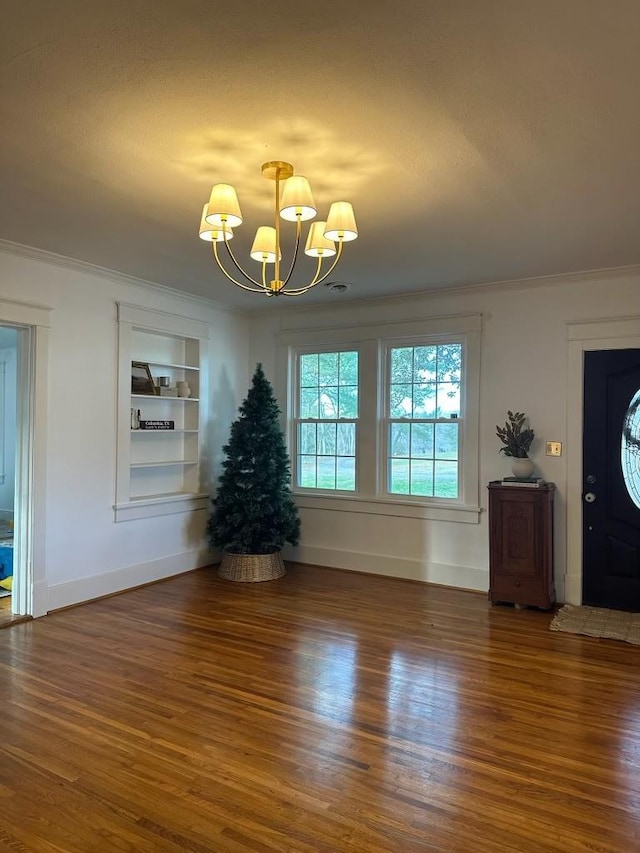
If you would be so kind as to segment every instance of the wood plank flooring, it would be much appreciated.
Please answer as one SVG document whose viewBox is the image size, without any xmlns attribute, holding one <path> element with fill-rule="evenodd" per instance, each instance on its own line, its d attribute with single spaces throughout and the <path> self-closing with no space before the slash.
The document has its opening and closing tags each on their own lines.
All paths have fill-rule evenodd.
<svg viewBox="0 0 640 853">
<path fill-rule="evenodd" d="M 284 579 L 260 584 L 233 584 L 205 570 L 0 630 L 0 850 L 77 853 L 117 851 L 223 853 L 430 853 L 443 850 L 464 853 L 632 853 L 640 850 L 640 647 L 549 632 L 549 613 L 490 606 L 483 595 L 308 566 L 290 566 Z"/>
</svg>

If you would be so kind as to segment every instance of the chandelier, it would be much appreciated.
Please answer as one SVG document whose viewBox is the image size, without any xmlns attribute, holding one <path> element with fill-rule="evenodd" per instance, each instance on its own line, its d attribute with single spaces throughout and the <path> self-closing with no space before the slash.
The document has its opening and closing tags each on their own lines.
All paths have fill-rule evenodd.
<svg viewBox="0 0 640 853">
<path fill-rule="evenodd" d="M 237 286 L 245 290 L 270 296 L 283 295 L 300 295 L 325 280 L 335 268 L 341 258 L 343 243 L 357 238 L 358 234 L 352 204 L 342 201 L 332 203 L 326 221 L 314 221 L 310 226 L 304 250 L 305 255 L 318 259 L 315 274 L 306 285 L 292 288 L 288 287 L 298 258 L 303 221 L 314 219 L 317 211 L 308 180 L 304 176 L 294 175 L 293 165 L 282 161 L 270 161 L 262 165 L 262 173 L 264 177 L 275 182 L 274 226 L 259 226 L 249 256 L 262 265 L 261 278 L 250 276 L 238 262 L 229 244 L 234 235 L 233 229 L 241 225 L 243 220 L 235 188 L 227 184 L 218 184 L 213 187 L 209 201 L 203 208 L 199 234 L 200 238 L 211 243 L 215 260 L 226 277 Z M 280 219 L 296 223 L 295 245 L 290 265 L 285 274 L 281 273 L 282 257 L 280 235 Z M 225 268 L 218 250 L 218 243 L 224 243 L 231 263 L 244 281 L 240 281 Z M 325 272 L 322 268 L 323 260 L 334 258 Z M 274 265 L 273 278 L 268 274 L 267 265 Z"/>
</svg>

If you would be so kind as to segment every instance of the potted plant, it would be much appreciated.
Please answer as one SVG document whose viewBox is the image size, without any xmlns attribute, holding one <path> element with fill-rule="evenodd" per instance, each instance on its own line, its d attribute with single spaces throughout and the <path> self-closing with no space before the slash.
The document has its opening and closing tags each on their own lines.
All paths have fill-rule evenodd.
<svg viewBox="0 0 640 853">
<path fill-rule="evenodd" d="M 528 454 L 535 435 L 533 430 L 525 426 L 526 415 L 524 413 L 508 411 L 507 415 L 508 419 L 505 423 L 504 427 L 496 426 L 496 434 L 504 446 L 499 450 L 507 456 L 513 458 L 512 469 L 514 476 L 524 478 L 530 477 L 534 469 L 533 463 L 529 458 Z"/>
<path fill-rule="evenodd" d="M 287 541 L 294 545 L 298 543 L 300 522 L 290 489 L 290 463 L 279 421 L 280 412 L 271 387 L 259 363 L 247 396 L 239 410 L 239 416 L 232 425 L 229 442 L 224 448 L 223 471 L 207 528 L 211 545 L 222 549 L 224 555 L 218 574 L 226 579 L 245 582 L 271 580 L 286 573 L 280 550 Z"/>
</svg>

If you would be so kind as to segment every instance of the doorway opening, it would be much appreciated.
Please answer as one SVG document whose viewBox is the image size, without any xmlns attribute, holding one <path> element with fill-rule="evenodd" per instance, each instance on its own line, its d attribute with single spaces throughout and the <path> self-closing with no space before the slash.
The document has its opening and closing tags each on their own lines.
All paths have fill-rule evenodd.
<svg viewBox="0 0 640 853">
<path fill-rule="evenodd" d="M 0 624 L 7 621 L 13 621 L 14 611 L 12 599 L 15 566 L 14 553 L 14 539 L 16 515 L 16 456 L 18 423 L 17 384 L 19 330 L 15 327 L 1 325 L 0 330 Z"/>
</svg>

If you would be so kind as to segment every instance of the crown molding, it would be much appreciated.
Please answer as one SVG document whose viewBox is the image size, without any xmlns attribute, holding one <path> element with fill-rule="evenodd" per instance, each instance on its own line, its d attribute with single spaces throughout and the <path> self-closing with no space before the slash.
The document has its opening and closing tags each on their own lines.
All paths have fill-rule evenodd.
<svg viewBox="0 0 640 853">
<path fill-rule="evenodd" d="M 640 276 L 640 264 L 597 269 L 517 279 L 502 280 L 472 284 L 445 285 L 426 290 L 406 291 L 398 294 L 374 297 L 366 297 L 359 299 L 339 300 L 340 307 L 361 307 L 389 303 L 399 304 L 417 299 L 431 299 L 467 293 L 484 293 L 512 291 L 549 287 L 575 282 L 585 282 L 633 276 Z M 314 303 L 307 306 L 293 306 L 280 310 L 280 315 L 289 315 L 302 312 L 329 310 L 337 306 L 338 302 L 330 302 Z M 252 316 L 261 313 L 258 311 L 251 311 Z"/>
<path fill-rule="evenodd" d="M 111 281 L 161 293 L 179 299 L 183 302 L 187 300 L 199 306 L 205 305 L 237 316 L 247 316 L 247 312 L 210 299 L 124 273 L 77 259 L 11 241 L 0 239 L 0 252 L 17 256 L 107 279 Z"/>
</svg>

